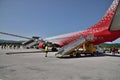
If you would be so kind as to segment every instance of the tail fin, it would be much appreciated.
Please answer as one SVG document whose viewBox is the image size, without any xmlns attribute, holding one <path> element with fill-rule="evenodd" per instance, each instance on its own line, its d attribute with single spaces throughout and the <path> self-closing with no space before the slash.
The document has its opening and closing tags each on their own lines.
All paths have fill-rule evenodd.
<svg viewBox="0 0 120 80">
<path fill-rule="evenodd" d="M 116 4 L 113 5 L 117 6 L 115 11 L 115 14 L 114 14 L 111 24 L 109 28 L 110 31 L 114 31 L 114 30 L 120 30 L 120 1 L 119 0 L 116 0 Z M 115 7 L 113 6 L 113 7 Z M 117 5 L 118 5 L 118 6 Z"/>
<path fill-rule="evenodd" d="M 104 30 L 108 29 L 112 31 L 113 30 L 120 30 L 120 0 L 114 0 L 110 7 L 107 11 L 106 13 L 98 23 L 94 25 L 89 28 L 88 29 L 88 30 L 93 31 L 94 29 L 99 30 Z"/>
</svg>

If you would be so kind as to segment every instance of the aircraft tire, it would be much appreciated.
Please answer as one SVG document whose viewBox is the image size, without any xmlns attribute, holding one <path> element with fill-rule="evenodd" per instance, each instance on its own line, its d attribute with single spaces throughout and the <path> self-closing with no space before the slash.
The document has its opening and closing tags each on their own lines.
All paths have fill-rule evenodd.
<svg viewBox="0 0 120 80">
<path fill-rule="evenodd" d="M 56 47 L 55 49 L 53 46 L 52 51 L 58 51 Z"/>
<path fill-rule="evenodd" d="M 80 57 L 80 54 L 78 53 L 76 53 L 76 57 Z"/>
<path fill-rule="evenodd" d="M 70 57 L 73 58 L 73 55 L 71 53 Z"/>
</svg>

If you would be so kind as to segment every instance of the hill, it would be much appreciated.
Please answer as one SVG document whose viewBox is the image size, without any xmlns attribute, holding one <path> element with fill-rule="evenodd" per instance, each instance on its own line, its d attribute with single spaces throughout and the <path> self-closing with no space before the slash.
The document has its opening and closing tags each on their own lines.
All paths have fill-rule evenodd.
<svg viewBox="0 0 120 80">
<path fill-rule="evenodd" d="M 104 44 L 100 44 L 98 45 L 102 48 L 111 48 L 112 46 L 116 46 L 115 47 L 120 49 L 120 43 L 102 43 Z M 0 39 L 0 45 L 3 44 L 23 44 L 21 43 L 25 41 L 21 41 L 9 40 L 4 40 Z"/>
<path fill-rule="evenodd" d="M 23 41 L 19 41 L 9 40 L 4 40 L 0 39 L 0 45 L 3 44 L 22 44 Z"/>
<path fill-rule="evenodd" d="M 98 45 L 103 48 L 111 48 L 113 46 L 117 48 L 120 48 L 120 43 L 105 43 Z"/>
</svg>

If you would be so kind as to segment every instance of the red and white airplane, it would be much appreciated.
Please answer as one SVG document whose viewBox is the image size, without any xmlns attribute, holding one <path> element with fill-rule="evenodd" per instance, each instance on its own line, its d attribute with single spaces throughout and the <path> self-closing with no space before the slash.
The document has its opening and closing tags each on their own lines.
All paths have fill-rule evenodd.
<svg viewBox="0 0 120 80">
<path fill-rule="evenodd" d="M 90 42 L 95 45 L 96 45 L 101 43 L 114 41 L 116 39 L 120 37 L 120 0 L 114 0 L 110 7 L 105 14 L 101 20 L 97 23 L 86 30 L 78 32 L 70 33 L 57 36 L 53 37 L 47 38 L 45 40 L 52 43 L 52 46 L 57 46 L 62 47 L 72 42 L 73 41 L 74 41 L 82 35 L 86 38 L 88 36 L 92 34 L 93 36 L 94 34 L 94 41 Z M 46 43 L 44 41 L 40 41 L 39 44 L 39 48 L 43 48 Z"/>
<path fill-rule="evenodd" d="M 110 7 L 100 21 L 94 25 L 87 29 L 83 31 L 70 33 L 56 36 L 44 39 L 45 40 L 40 40 L 39 43 L 38 47 L 40 48 L 44 48 L 46 44 L 50 44 L 49 45 L 54 48 L 55 47 L 62 47 L 78 39 L 81 35 L 85 37 L 84 38 L 88 37 L 90 35 L 94 35 L 94 38 L 92 42 L 88 42 L 94 45 L 100 44 L 106 42 L 111 42 L 115 40 L 120 37 L 120 0 L 114 0 Z M 2 34 L 18 37 L 28 39 L 33 39 L 31 38 L 26 37 L 13 34 L 2 32 L 0 32 L 0 34 Z M 47 40 L 47 43 L 46 42 Z"/>
</svg>

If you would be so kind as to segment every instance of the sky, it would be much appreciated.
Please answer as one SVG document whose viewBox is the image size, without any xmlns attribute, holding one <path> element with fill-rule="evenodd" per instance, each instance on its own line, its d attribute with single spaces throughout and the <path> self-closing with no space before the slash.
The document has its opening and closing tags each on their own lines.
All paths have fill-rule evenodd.
<svg viewBox="0 0 120 80">
<path fill-rule="evenodd" d="M 38 36 L 44 39 L 44 38 L 51 37 L 58 35 L 74 32 L 84 30 L 88 28 L 98 22 L 104 15 L 107 10 L 110 6 L 113 0 L 0 0 L 0 31 L 24 36 L 30 37 L 34 36 Z M 22 40 L 19 38 L 18 38 L 2 35 L 0 33 L 0 39 L 18 40 Z M 120 38 L 113 42 L 119 42 L 120 44 Z"/>
</svg>

